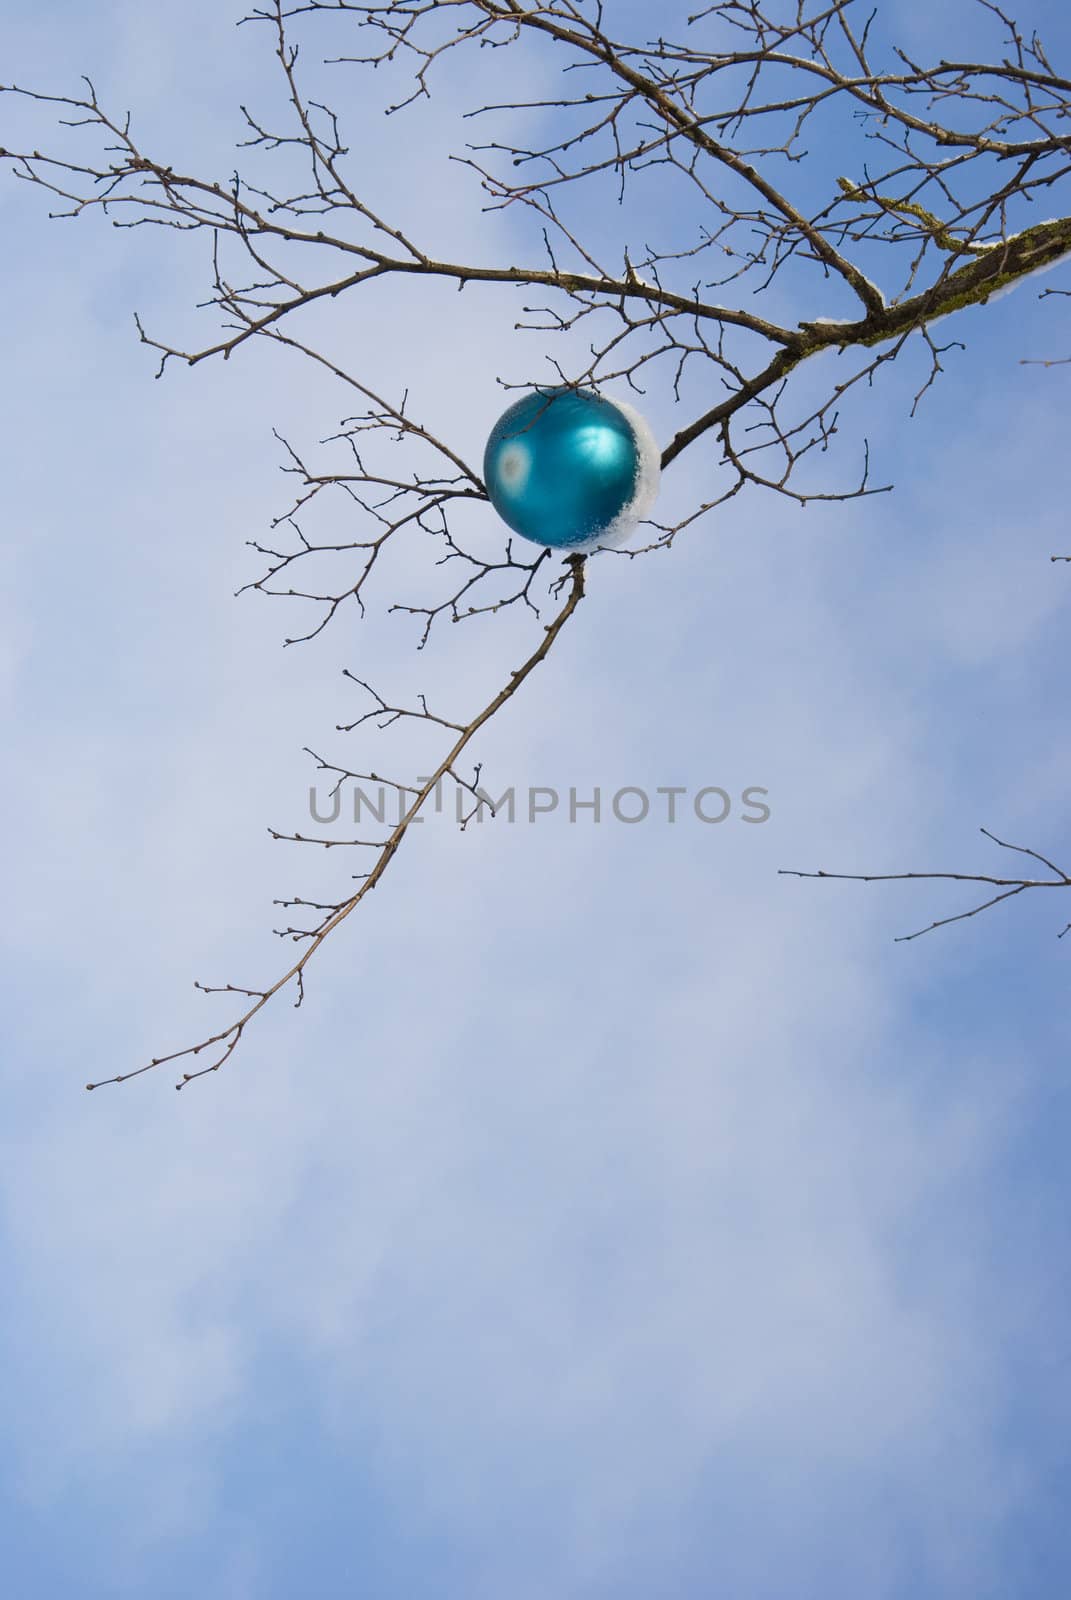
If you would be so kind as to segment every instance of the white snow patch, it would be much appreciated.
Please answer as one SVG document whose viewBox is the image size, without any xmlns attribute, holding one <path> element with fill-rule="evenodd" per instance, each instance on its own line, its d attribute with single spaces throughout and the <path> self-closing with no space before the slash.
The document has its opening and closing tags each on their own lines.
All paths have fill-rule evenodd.
<svg viewBox="0 0 1071 1600">
<path fill-rule="evenodd" d="M 570 546 L 570 551 L 584 553 L 599 548 L 613 548 L 624 542 L 636 526 L 651 510 L 659 492 L 661 472 L 661 454 L 656 440 L 645 418 L 627 402 L 615 398 L 611 402 L 628 420 L 636 441 L 639 459 L 635 492 L 631 500 L 608 527 L 593 539 L 577 546 Z"/>
</svg>

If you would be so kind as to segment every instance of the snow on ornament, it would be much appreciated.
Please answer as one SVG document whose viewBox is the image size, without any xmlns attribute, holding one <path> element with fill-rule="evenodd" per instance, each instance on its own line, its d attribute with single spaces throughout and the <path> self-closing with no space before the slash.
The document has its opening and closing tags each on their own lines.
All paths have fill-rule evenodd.
<svg viewBox="0 0 1071 1600">
<path fill-rule="evenodd" d="M 590 390 L 559 387 L 537 389 L 506 409 L 491 431 L 484 454 L 484 480 L 491 503 L 504 522 L 522 537 L 549 548 L 577 554 L 622 543 L 654 505 L 660 481 L 660 452 L 645 419 L 628 404 L 603 398 Z"/>
</svg>

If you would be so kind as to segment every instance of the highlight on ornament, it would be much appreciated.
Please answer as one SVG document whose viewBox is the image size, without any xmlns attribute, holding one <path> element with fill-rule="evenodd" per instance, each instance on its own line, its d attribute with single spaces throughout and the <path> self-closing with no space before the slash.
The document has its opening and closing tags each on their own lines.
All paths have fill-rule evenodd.
<svg viewBox="0 0 1071 1600">
<path fill-rule="evenodd" d="M 493 427 L 484 452 L 484 481 L 491 503 L 504 522 L 518 535 L 543 546 L 576 554 L 623 543 L 652 507 L 659 489 L 661 461 L 657 444 L 645 419 L 628 403 L 606 399 L 591 390 L 555 387 L 538 388 L 508 408 Z"/>
</svg>

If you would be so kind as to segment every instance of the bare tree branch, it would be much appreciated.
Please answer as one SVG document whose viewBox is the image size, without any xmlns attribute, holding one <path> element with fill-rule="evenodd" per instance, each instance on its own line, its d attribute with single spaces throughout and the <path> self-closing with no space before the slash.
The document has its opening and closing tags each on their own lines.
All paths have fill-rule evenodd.
<svg viewBox="0 0 1071 1600">
<path fill-rule="evenodd" d="M 226 984 L 217 988 L 197 983 L 206 992 L 237 992 L 254 1001 L 227 1027 L 193 1045 L 153 1059 L 138 1069 L 85 1085 L 90 1090 L 111 1083 L 122 1082 L 170 1062 L 197 1055 L 218 1045 L 224 1048 L 211 1065 L 183 1074 L 176 1086 L 179 1090 L 188 1082 L 220 1069 L 232 1055 L 249 1024 L 271 999 L 294 980 L 298 985 L 297 1008 L 304 997 L 303 978 L 305 967 L 323 943 L 377 885 L 416 816 L 442 779 L 451 772 L 458 758 L 480 729 L 508 702 L 539 663 L 543 661 L 584 595 L 584 557 L 567 557 L 568 596 L 552 623 L 545 626 L 543 640 L 492 698 L 469 722 L 461 726 L 460 733 L 433 773 L 414 794 L 411 805 L 383 843 L 364 846 L 379 850 L 374 863 L 355 893 L 335 905 L 317 907 L 326 913 L 314 930 L 289 930 L 294 938 L 310 940 L 299 959 L 267 989 L 259 991 Z M 459 724 L 445 723 L 453 729 Z M 341 841 L 320 841 L 329 844 Z"/>
<path fill-rule="evenodd" d="M 897 936 L 895 942 L 909 942 L 928 932 L 974 916 L 996 904 L 1016 896 L 1026 890 L 1041 888 L 1071 888 L 1071 876 L 1036 851 L 1027 847 L 1008 844 L 983 827 L 980 831 L 1000 847 L 1028 855 L 1050 869 L 1052 878 L 1004 878 L 984 874 L 947 872 L 905 872 L 878 874 L 844 873 L 821 870 L 810 872 L 793 869 L 779 869 L 779 875 L 863 882 L 938 880 L 965 882 L 988 885 L 1004 891 L 962 912 L 938 919 L 910 934 Z M 1062 937 L 1071 927 L 1069 923 L 1057 937 Z"/>
</svg>

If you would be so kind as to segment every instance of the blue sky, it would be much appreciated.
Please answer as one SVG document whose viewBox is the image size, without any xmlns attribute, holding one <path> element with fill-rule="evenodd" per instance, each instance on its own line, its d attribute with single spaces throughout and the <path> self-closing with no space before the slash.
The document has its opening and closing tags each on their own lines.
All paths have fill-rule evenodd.
<svg viewBox="0 0 1071 1600">
<path fill-rule="evenodd" d="M 305 822 L 311 768 L 301 746 L 384 759 L 333 730 L 361 709 L 343 665 L 387 690 L 474 707 L 535 642 L 534 618 L 446 625 L 419 656 L 412 618 L 342 617 L 311 645 L 283 651 L 290 606 L 233 591 L 259 571 L 247 546 L 287 504 L 273 425 L 311 451 L 354 406 L 325 375 L 263 348 L 154 380 L 130 313 L 177 341 L 209 332 L 205 240 L 47 220 L 44 196 L 8 179 L 1 185 L 5 372 L 1 403 L 9 542 L 0 650 L 7 739 L 0 1241 L 7 1291 L 0 1333 L 0 1541 L 17 1595 L 229 1600 L 691 1596 L 1035 1597 L 1067 1587 L 1068 1380 L 1066 984 L 1068 905 L 1038 895 L 908 944 L 893 938 L 971 902 L 953 886 L 817 884 L 777 876 L 777 868 L 994 870 L 1003 864 L 978 827 L 1068 860 L 1065 569 L 1066 369 L 1019 365 L 1020 357 L 1070 354 L 1061 307 L 1032 284 L 948 329 L 966 343 L 910 422 L 923 359 L 910 349 L 848 416 L 830 473 L 850 480 L 865 431 L 884 496 L 827 507 L 742 495 L 656 556 L 592 561 L 588 597 L 559 645 L 475 751 L 491 786 L 768 788 L 769 823 L 524 824 L 415 830 L 377 892 L 315 959 L 305 1006 L 263 1016 L 227 1070 L 176 1096 L 165 1072 L 87 1096 L 81 1086 L 194 1039 L 221 1010 L 192 981 L 254 983 L 282 968 L 273 897 L 333 887 L 347 867 L 268 839 Z M 63 92 L 85 71 L 172 165 L 228 175 L 242 102 L 271 102 L 269 46 L 221 5 L 45 7 L 9 0 L 3 78 Z M 563 346 L 513 329 L 521 297 L 412 282 L 337 302 L 305 323 L 381 391 L 401 394 L 475 462 L 510 383 L 545 378 Z M 493 92 L 482 96 L 462 51 L 444 60 L 432 102 L 381 124 L 386 85 L 358 71 L 334 80 L 369 187 L 446 255 L 528 260 L 528 232 L 506 212 L 481 214 L 474 176 L 442 158 L 474 133 L 458 114 L 510 87 L 535 97 L 553 83 L 553 53 L 495 52 Z M 716 448 L 699 443 L 667 471 L 660 509 L 689 508 L 721 482 Z M 974 9 L 900 6 L 898 37 L 938 53 Z M 50 119 L 3 99 L 0 142 L 49 144 Z M 691 416 L 655 381 L 640 404 L 663 444 Z M 1041 5 L 1031 14 L 1056 60 L 1069 31 Z M 607 206 L 590 223 L 616 241 L 632 217 Z M 486 549 L 500 536 L 490 510 L 476 507 Z M 646 189 L 644 225 L 673 220 Z M 809 297 L 796 317 L 843 313 Z"/>
</svg>

